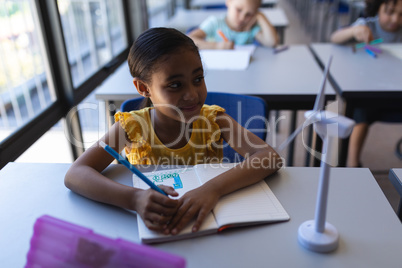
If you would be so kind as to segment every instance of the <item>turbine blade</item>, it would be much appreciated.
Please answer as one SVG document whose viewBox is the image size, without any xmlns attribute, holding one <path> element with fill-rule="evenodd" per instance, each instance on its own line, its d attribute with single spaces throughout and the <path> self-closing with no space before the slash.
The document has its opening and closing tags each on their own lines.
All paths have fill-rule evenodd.
<svg viewBox="0 0 402 268">
<path fill-rule="evenodd" d="M 288 146 L 289 143 L 302 131 L 304 127 L 304 124 L 301 125 L 290 135 L 289 136 L 278 148 L 278 151 L 281 151 Z"/>
</svg>

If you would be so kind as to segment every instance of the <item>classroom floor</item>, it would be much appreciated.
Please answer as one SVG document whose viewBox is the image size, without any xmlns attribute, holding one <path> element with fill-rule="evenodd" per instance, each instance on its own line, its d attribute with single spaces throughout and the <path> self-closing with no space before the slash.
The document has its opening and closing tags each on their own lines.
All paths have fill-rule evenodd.
<svg viewBox="0 0 402 268">
<path fill-rule="evenodd" d="M 390 124 L 376 123 L 371 127 L 370 132 L 363 150 L 362 163 L 364 167 L 370 169 L 391 205 L 396 211 L 399 201 L 399 197 L 396 191 L 388 180 L 388 173 L 391 168 L 402 168 L 402 160 L 396 157 L 395 152 L 395 147 L 397 142 L 402 136 L 402 124 Z M 48 132 L 16 161 L 19 162 L 58 162 L 71 163 L 72 158 L 68 142 L 64 133 L 63 128 L 54 128 Z M 289 21 L 289 26 L 285 32 L 285 44 L 309 44 L 313 40 L 310 34 L 305 30 L 294 9 L 286 0 L 279 0 L 278 5 L 284 9 Z M 290 112 L 281 110 L 280 114 L 284 119 L 280 121 L 278 132 L 275 134 L 275 138 L 269 137 L 268 142 L 275 147 L 279 145 L 289 134 L 289 127 Z M 304 166 L 305 157 L 306 157 L 301 135 L 296 139 L 296 145 L 294 166 Z M 83 135 L 88 144 L 97 140 L 102 135 L 97 132 L 84 131 Z M 303 123 L 303 111 L 298 112 L 298 124 Z M 97 102 L 93 96 L 90 101 Z M 286 152 L 281 153 L 286 159 Z M 57 152 L 53 149 L 57 147 Z"/>
</svg>

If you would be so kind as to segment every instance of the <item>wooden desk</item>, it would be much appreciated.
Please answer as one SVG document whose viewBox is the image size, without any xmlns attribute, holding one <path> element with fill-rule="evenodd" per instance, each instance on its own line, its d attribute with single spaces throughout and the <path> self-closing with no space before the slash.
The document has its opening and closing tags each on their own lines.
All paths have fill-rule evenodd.
<svg viewBox="0 0 402 268">
<path fill-rule="evenodd" d="M 389 179 L 394 186 L 398 193 L 400 197 L 400 200 L 397 213 L 400 220 L 402 221 L 402 169 L 391 169 L 389 173 Z"/>
<path fill-rule="evenodd" d="M 216 7 L 220 7 L 225 5 L 225 1 L 223 0 L 189 0 L 191 1 L 190 6 L 193 8 L 203 8 L 207 7 L 211 8 Z M 262 0 L 261 6 L 264 7 L 273 7 L 277 5 L 278 0 Z"/>
<path fill-rule="evenodd" d="M 336 168 L 332 169 L 328 206 L 328 221 L 336 227 L 340 234 L 340 244 L 337 250 L 329 254 L 321 254 L 310 252 L 299 245 L 297 241 L 297 229 L 301 223 L 314 217 L 315 201 L 319 172 L 319 168 L 301 168 L 296 167 L 284 169 L 265 180 L 291 217 L 288 222 L 241 228 L 220 234 L 156 245 L 155 247 L 185 257 L 188 267 L 317 267 L 335 268 L 344 267 L 401 267 L 402 225 L 368 169 L 354 169 Z M 0 171 L 0 213 L 1 217 L 0 262 L 3 267 L 23 267 L 36 219 L 45 214 L 92 229 L 97 233 L 113 238 L 120 237 L 133 242 L 139 242 L 136 217 L 135 213 L 93 201 L 80 196 L 65 188 L 63 178 L 70 164 L 38 164 L 10 163 Z M 128 185 L 132 185 L 131 174 L 126 168 L 120 165 L 113 165 L 104 173 L 109 177 Z"/>
<path fill-rule="evenodd" d="M 259 96 L 266 100 L 269 110 L 292 110 L 293 114 L 290 124 L 290 132 L 294 131 L 296 124 L 296 110 L 303 110 L 312 109 L 322 78 L 322 71 L 306 45 L 291 45 L 288 50 L 275 54 L 271 48 L 258 47 L 255 52 L 248 69 L 243 71 L 225 70 L 205 70 L 205 80 L 208 91 L 213 92 L 220 92 Z M 108 108 L 110 104 L 117 103 L 139 96 L 132 82 L 132 78 L 129 72 L 127 64 L 123 64 L 120 68 L 97 89 L 95 93 L 97 99 L 104 101 Z M 327 99 L 335 99 L 335 92 L 328 82 L 326 91 Z M 293 165 L 293 147 L 292 143 L 289 148 L 287 165 Z M 110 114 L 115 114 L 113 108 Z M 277 146 L 275 143 L 271 146 Z"/>
<path fill-rule="evenodd" d="M 217 9 L 207 10 L 187 10 L 179 9 L 172 18 L 170 18 L 165 27 L 175 28 L 179 30 L 184 33 L 190 28 L 200 25 L 202 22 L 210 16 L 222 16 L 226 14 L 226 10 Z M 282 8 L 263 8 L 261 10 L 275 28 L 276 29 L 280 39 L 280 43 L 283 44 L 284 42 L 284 32 L 289 23 L 285 13 Z"/>
<path fill-rule="evenodd" d="M 352 118 L 355 107 L 371 107 L 375 106 L 379 109 L 386 109 L 390 106 L 400 104 L 402 100 L 402 60 L 395 55 L 401 55 L 402 49 L 402 44 L 388 44 L 378 46 L 384 51 L 375 58 L 370 56 L 362 49 L 358 49 L 354 54 L 351 47 L 331 44 L 312 44 L 311 48 L 321 66 L 325 65 L 331 55 L 333 55 L 329 78 L 334 88 L 346 102 L 346 108 L 345 115 Z M 347 140 L 343 144 L 343 148 L 340 154 L 340 162 L 343 167 L 346 163 L 347 145 Z"/>
</svg>

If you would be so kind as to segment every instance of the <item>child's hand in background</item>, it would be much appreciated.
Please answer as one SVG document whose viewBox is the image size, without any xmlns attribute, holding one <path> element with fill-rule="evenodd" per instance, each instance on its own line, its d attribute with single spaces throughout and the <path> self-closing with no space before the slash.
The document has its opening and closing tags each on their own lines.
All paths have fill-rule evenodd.
<svg viewBox="0 0 402 268">
<path fill-rule="evenodd" d="M 171 231 L 169 232 L 174 235 L 179 233 L 189 222 L 195 218 L 196 220 L 192 228 L 193 233 L 194 232 L 198 231 L 202 223 L 218 202 L 220 195 L 215 192 L 210 190 L 205 187 L 200 187 L 188 192 L 182 196 L 179 200 L 180 202 L 180 206 L 176 214 L 172 219 L 167 229 Z"/>
<path fill-rule="evenodd" d="M 247 24 L 242 31 L 250 31 L 253 26 L 257 23 L 258 23 L 259 18 L 261 18 L 261 16 L 265 16 L 260 12 L 257 12 L 255 16 L 252 18 L 250 20 Z"/>
<path fill-rule="evenodd" d="M 216 45 L 216 49 L 234 49 L 234 42 L 232 41 L 223 41 L 221 42 L 217 42 Z"/>
<path fill-rule="evenodd" d="M 353 34 L 355 39 L 359 42 L 363 42 L 368 43 L 373 40 L 373 36 L 371 31 L 369 27 L 364 25 L 361 25 L 353 27 Z"/>
<path fill-rule="evenodd" d="M 170 198 L 152 189 L 142 190 L 136 192 L 133 203 L 135 204 L 135 209 L 140 216 L 143 220 L 146 226 L 151 230 L 159 232 L 163 232 L 169 222 L 176 213 L 177 209 L 178 209 L 179 201 Z M 159 187 L 167 194 L 173 196 L 178 196 L 178 193 L 171 187 L 160 185 Z"/>
</svg>

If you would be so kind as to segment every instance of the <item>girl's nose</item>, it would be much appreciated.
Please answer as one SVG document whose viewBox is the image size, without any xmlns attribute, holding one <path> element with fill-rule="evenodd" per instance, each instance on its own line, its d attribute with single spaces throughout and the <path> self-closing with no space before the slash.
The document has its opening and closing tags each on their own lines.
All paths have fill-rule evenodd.
<svg viewBox="0 0 402 268">
<path fill-rule="evenodd" d="M 190 86 L 188 90 L 185 93 L 183 97 L 184 100 L 187 101 L 191 101 L 196 100 L 198 96 L 197 89 L 195 87 L 191 86 Z"/>
</svg>

